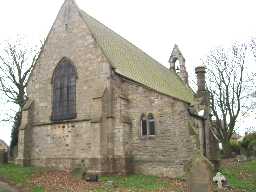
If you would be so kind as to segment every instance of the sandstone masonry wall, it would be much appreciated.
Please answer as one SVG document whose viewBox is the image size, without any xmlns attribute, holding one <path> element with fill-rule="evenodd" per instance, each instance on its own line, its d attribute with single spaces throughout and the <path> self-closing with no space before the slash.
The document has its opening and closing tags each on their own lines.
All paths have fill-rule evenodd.
<svg viewBox="0 0 256 192">
<path fill-rule="evenodd" d="M 187 104 L 171 97 L 163 95 L 138 84 L 128 80 L 116 80 L 115 99 L 117 101 L 115 107 L 115 116 L 123 116 L 127 120 L 127 114 L 129 120 L 122 123 L 122 118 L 116 118 L 116 125 L 115 129 L 119 134 L 114 138 L 120 138 L 123 140 L 114 142 L 120 148 L 115 150 L 119 152 L 123 150 L 123 154 L 131 159 L 132 165 L 134 172 L 153 175 L 174 177 L 184 175 L 184 166 L 191 158 L 195 148 L 189 128 L 188 124 L 191 118 L 187 110 Z M 141 136 L 140 121 L 141 115 L 144 114 L 153 113 L 155 120 L 155 136 Z M 127 101 L 128 104 L 121 105 L 118 103 Z M 121 95 L 125 95 L 128 99 L 122 99 Z M 123 125 L 122 129 L 118 128 Z"/>
<path fill-rule="evenodd" d="M 121 78 L 111 71 L 108 61 L 96 43 L 88 28 L 80 16 L 77 6 L 71 1 L 66 1 L 59 13 L 47 39 L 29 81 L 27 90 L 29 98 L 33 103 L 33 110 L 26 111 L 28 118 L 25 128 L 21 132 L 19 140 L 19 158 L 16 162 L 24 162 L 24 158 L 30 165 L 56 167 L 62 169 L 72 169 L 84 162 L 90 171 L 98 173 L 113 173 L 124 174 L 132 172 L 152 175 L 176 177 L 184 174 L 184 165 L 191 159 L 195 146 L 189 128 L 191 117 L 188 113 L 186 103 L 164 95 L 128 80 Z M 76 119 L 55 123 L 51 121 L 52 105 L 52 76 L 57 63 L 64 57 L 71 59 L 77 70 L 76 93 L 76 109 L 77 115 Z M 152 136 L 142 137 L 140 133 L 140 118 L 142 113 L 153 113 L 155 119 L 156 135 Z"/>
<path fill-rule="evenodd" d="M 67 1 L 61 9 L 45 43 L 36 65 L 29 80 L 27 91 L 30 99 L 34 101 L 34 109 L 32 112 L 32 125 L 29 130 L 32 139 L 30 153 L 32 165 L 58 167 L 63 169 L 78 166 L 83 159 L 93 171 L 100 172 L 101 168 L 102 150 L 101 136 L 103 107 L 102 106 L 104 91 L 108 86 L 108 82 L 107 78 L 110 74 L 110 70 L 109 63 L 96 43 L 88 28 L 82 19 L 79 14 L 78 7 L 71 1 Z M 54 70 L 58 63 L 64 57 L 71 59 L 77 70 L 76 93 L 76 106 L 77 118 L 66 122 L 58 123 L 51 122 L 52 104 L 52 77 Z"/>
</svg>

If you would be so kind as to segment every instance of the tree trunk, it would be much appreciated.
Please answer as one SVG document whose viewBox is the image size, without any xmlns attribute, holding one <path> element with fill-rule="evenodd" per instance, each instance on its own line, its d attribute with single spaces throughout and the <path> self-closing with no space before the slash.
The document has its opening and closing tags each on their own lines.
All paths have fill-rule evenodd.
<svg viewBox="0 0 256 192">
<path fill-rule="evenodd" d="M 229 141 L 224 141 L 222 142 L 223 148 L 223 157 L 226 158 L 231 157 L 231 155 L 232 151 L 231 146 Z"/>
</svg>

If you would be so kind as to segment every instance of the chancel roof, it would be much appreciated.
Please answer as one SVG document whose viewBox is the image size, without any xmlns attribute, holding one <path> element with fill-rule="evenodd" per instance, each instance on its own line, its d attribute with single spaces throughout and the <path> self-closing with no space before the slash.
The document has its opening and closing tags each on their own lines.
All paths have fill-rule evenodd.
<svg viewBox="0 0 256 192">
<path fill-rule="evenodd" d="M 105 55 L 108 59 L 110 63 L 115 70 L 115 72 L 127 78 L 137 82 L 166 95 L 168 95 L 189 103 L 193 102 L 194 98 L 192 90 L 184 84 L 184 83 L 180 78 L 175 72 L 168 69 L 155 60 L 144 52 L 122 37 L 86 13 L 82 10 L 80 10 L 81 15 L 99 46 L 103 51 Z"/>
</svg>

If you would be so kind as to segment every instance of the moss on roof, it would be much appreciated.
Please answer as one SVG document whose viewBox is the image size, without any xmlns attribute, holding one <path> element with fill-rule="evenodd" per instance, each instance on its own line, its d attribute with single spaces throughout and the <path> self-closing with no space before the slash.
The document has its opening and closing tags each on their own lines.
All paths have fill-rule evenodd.
<svg viewBox="0 0 256 192">
<path fill-rule="evenodd" d="M 105 55 L 108 59 L 110 63 L 115 70 L 115 72 L 127 78 L 140 83 L 161 93 L 171 96 L 189 103 L 193 102 L 194 98 L 192 90 L 184 84 L 184 83 L 180 78 L 175 72 L 171 71 L 159 63 L 151 57 L 119 35 L 108 28 L 92 17 L 87 14 L 81 10 L 80 12 L 82 17 L 89 28 L 96 41 L 103 51 Z"/>
</svg>

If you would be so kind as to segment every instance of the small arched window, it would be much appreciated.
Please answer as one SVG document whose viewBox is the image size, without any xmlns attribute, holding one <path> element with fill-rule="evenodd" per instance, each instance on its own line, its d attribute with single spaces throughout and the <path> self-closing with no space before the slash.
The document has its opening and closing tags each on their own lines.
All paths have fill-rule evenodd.
<svg viewBox="0 0 256 192">
<path fill-rule="evenodd" d="M 75 66 L 72 63 L 68 58 L 63 58 L 59 63 L 55 69 L 52 80 L 53 93 L 52 106 L 52 120 L 55 121 L 59 121 L 63 120 L 72 119 L 76 117 L 76 78 L 77 78 Z"/>
<path fill-rule="evenodd" d="M 149 135 L 155 135 L 155 122 L 154 117 L 152 113 L 149 113 L 148 116 L 148 123 Z"/>
<path fill-rule="evenodd" d="M 154 135 L 155 135 L 155 121 L 154 117 L 152 113 L 149 113 L 147 117 L 145 114 L 142 114 L 141 117 L 141 136 Z"/>
<path fill-rule="evenodd" d="M 143 136 L 147 135 L 148 131 L 147 130 L 147 120 L 145 114 L 142 114 L 141 117 L 141 132 L 142 136 Z"/>
</svg>

